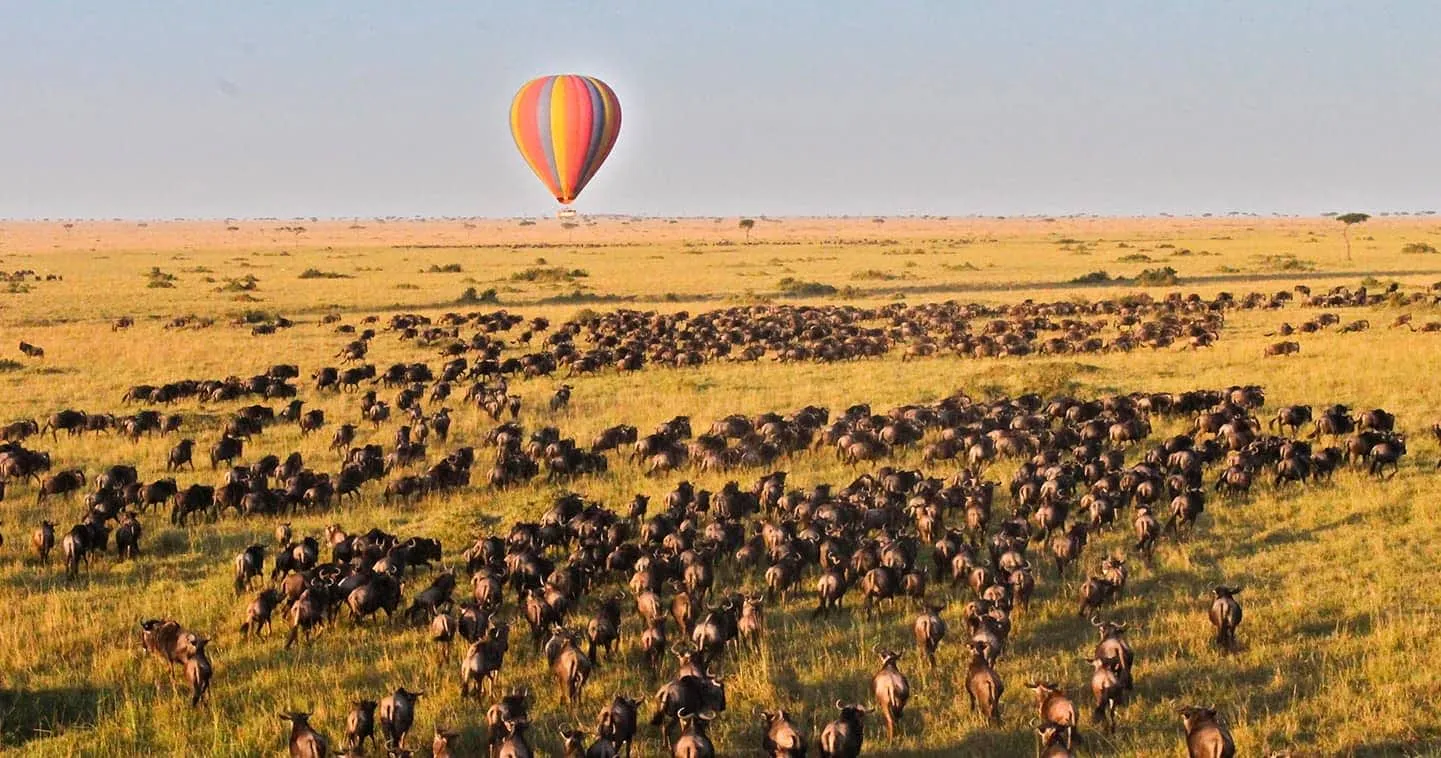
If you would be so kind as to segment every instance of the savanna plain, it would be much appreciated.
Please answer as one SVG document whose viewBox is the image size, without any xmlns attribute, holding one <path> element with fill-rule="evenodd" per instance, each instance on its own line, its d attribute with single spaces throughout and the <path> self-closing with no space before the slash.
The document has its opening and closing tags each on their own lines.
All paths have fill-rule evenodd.
<svg viewBox="0 0 1441 758">
<path fill-rule="evenodd" d="M 458 319 L 457 339 L 419 340 L 390 327 L 394 315 L 419 314 L 448 329 L 444 314 L 518 314 L 514 328 L 488 332 L 504 360 L 555 348 L 552 334 L 623 309 L 698 317 L 711 310 L 842 309 L 888 348 L 866 357 L 703 356 L 699 364 L 506 375 L 525 440 L 545 426 L 587 449 L 599 431 L 626 423 L 645 435 L 676 416 L 688 416 L 698 436 L 724 417 L 825 407 L 831 425 L 860 403 L 875 413 L 1034 396 L 1050 401 L 1260 386 L 1265 404 L 1248 406 L 1262 434 L 1283 405 L 1388 410 L 1407 445 L 1394 473 L 1342 461 L 1332 476 L 1276 485 L 1268 462 L 1245 493 L 1217 493 L 1223 458 L 1204 465 L 1204 511 L 1185 537 L 1162 536 L 1150 561 L 1139 555 L 1128 502 L 1058 578 L 1049 541 L 1029 543 L 1036 590 L 1028 605 L 1009 604 L 1010 635 L 993 668 L 1004 683 L 998 726 L 973 713 L 966 693 L 969 585 L 933 568 L 932 543 L 915 537 L 910 493 L 899 493 L 890 534 L 857 526 L 850 538 L 911 541 L 927 598 L 950 629 L 931 666 L 917 650 L 911 628 L 923 602 L 902 596 L 866 612 L 856 576 L 839 612 L 816 617 L 818 566 L 806 560 L 789 592 L 765 602 L 759 642 L 726 644 L 710 665 L 723 676 L 727 704 L 708 725 L 717 755 L 762 755 L 762 710 L 785 709 L 812 748 L 841 701 L 875 707 L 876 648 L 896 650 L 912 694 L 892 739 L 877 712 L 864 716 L 864 755 L 1017 757 L 1036 753 L 1037 702 L 1026 682 L 1055 682 L 1078 706 L 1078 755 L 1185 756 L 1180 707 L 1214 707 L 1241 755 L 1441 755 L 1441 524 L 1437 521 L 1441 346 L 1435 284 L 1441 281 L 1441 222 L 1430 216 L 1380 216 L 1347 228 L 1333 218 L 1232 218 L 982 218 L 738 219 L 414 220 L 0 222 L 0 421 L 47 420 L 63 408 L 124 417 L 150 407 L 181 419 L 179 432 L 128 437 L 115 431 L 29 435 L 18 444 L 50 455 L 51 471 L 84 470 L 80 492 L 37 499 L 37 479 L 9 478 L 0 512 L 0 748 L 17 755 L 285 755 L 291 727 L 276 714 L 303 711 L 339 755 L 352 701 L 424 690 L 406 747 L 427 756 L 436 730 L 454 731 L 455 755 L 485 755 L 485 712 L 496 696 L 462 697 L 460 668 L 467 641 L 433 642 L 429 612 L 413 622 L 403 612 L 444 568 L 459 571 L 455 608 L 472 596 L 464 553 L 482 536 L 508 537 L 515 522 L 538 522 L 567 491 L 625 517 L 634 495 L 648 494 L 651 519 L 682 480 L 716 493 L 732 480 L 746 493 L 769 471 L 786 471 L 785 490 L 842 489 L 883 467 L 961 482 L 964 469 L 999 483 L 988 528 L 970 536 L 986 564 L 988 539 L 1018 506 L 1008 485 L 1028 454 L 983 460 L 926 456 L 946 430 L 921 423 L 921 436 L 847 461 L 824 439 L 759 463 L 701 467 L 698 456 L 658 471 L 621 444 L 602 471 L 552 478 L 547 469 L 504 488 L 491 484 L 496 419 L 464 395 L 476 381 L 495 387 L 499 375 L 455 380 L 449 399 L 420 398 L 423 416 L 451 407 L 449 440 L 428 439 L 425 457 L 361 485 L 357 495 L 277 514 L 202 513 L 172 524 L 169 504 L 140 512 L 139 557 L 120 561 L 112 543 L 67 578 L 59 541 L 83 517 L 96 477 L 116 463 L 135 466 L 143 483 L 174 476 L 179 490 L 225 481 L 206 455 L 236 411 L 253 403 L 283 409 L 289 399 L 124 401 L 131 386 L 264 374 L 274 364 L 298 365 L 297 397 L 327 420 L 316 434 L 279 420 L 246 441 L 237 465 L 298 451 L 308 468 L 336 476 L 343 462 L 329 442 L 340 423 L 357 425 L 353 443 L 393 449 L 404 411 L 377 425 L 360 416 L 364 390 L 395 407 L 398 388 L 365 380 L 356 393 L 317 389 L 311 377 L 368 327 L 376 332 L 360 365 L 426 364 L 440 374 L 445 346 L 482 331 L 477 321 Z M 343 605 L 314 635 L 286 648 L 290 614 L 277 609 L 271 634 L 245 638 L 239 630 L 252 596 L 269 584 L 279 522 L 330 552 L 325 527 L 440 540 L 442 560 L 405 571 L 400 611 L 355 622 Z M 575 704 L 563 698 L 509 588 L 492 618 L 512 625 L 496 692 L 529 689 L 529 742 L 540 755 L 561 755 L 561 729 L 596 731 L 596 713 L 619 695 L 642 699 L 637 755 L 670 754 L 649 717 L 677 659 L 647 663 L 627 571 L 600 571 L 562 619 L 581 636 L 603 600 L 621 592 L 621 640 L 612 657 L 602 654 Z M 903 309 L 952 301 L 986 314 L 1024 304 L 1092 325 L 1104 348 L 961 354 L 941 334 L 983 334 L 998 314 L 929 323 L 933 349 L 895 318 Z M 1107 556 L 1126 558 L 1127 584 L 1095 614 L 1127 625 L 1134 679 L 1111 733 L 1091 718 L 1095 626 L 1077 608 L 1082 584 Z M 1118 350 L 1126 308 L 1177 294 L 1219 304 L 1213 334 Z M 141 649 L 140 624 L 167 618 L 210 640 L 211 689 L 195 708 L 180 669 Z M 382 496 L 389 482 L 418 475 L 459 447 L 475 448 L 470 483 L 403 499 Z M 731 593 L 764 594 L 767 557 L 747 565 L 717 548 L 712 606 Z M 1146 438 L 1118 446 L 1129 469 L 1168 438 L 1195 430 L 1198 411 L 1151 414 Z M 1232 646 L 1218 646 L 1208 614 L 1215 585 L 1240 587 L 1244 617 Z M 250 544 L 266 545 L 264 575 L 237 594 L 233 559 Z M 56 524 L 57 550 L 43 566 L 31 550 L 31 533 L 46 519 Z M 167 454 L 181 437 L 196 440 L 195 467 L 167 473 Z M 747 540 L 755 523 L 803 520 L 775 506 L 740 518 Z M 579 539 L 542 551 L 560 567 L 575 557 Z M 945 526 L 966 529 L 959 503 L 940 508 Z M 1314 331 L 1276 334 L 1326 314 L 1340 317 Z M 1319 297 L 1343 287 L 1345 304 L 1312 302 L 1297 286 Z M 1299 353 L 1265 356 L 1276 341 L 1295 341 Z M 580 354 L 598 346 L 583 327 L 573 337 Z M 1049 419 L 1043 437 L 1079 422 Z M 1034 346 L 1067 332 L 1039 328 Z M 20 341 L 43 348 L 43 358 L 19 353 Z M 563 384 L 571 387 L 569 404 L 550 403 Z M 1076 523 L 1084 484 L 1069 497 Z M 691 515 L 702 533 L 715 513 Z M 1345 437 L 1312 439 L 1317 452 Z M 686 637 L 669 623 L 669 647 Z"/>
</svg>

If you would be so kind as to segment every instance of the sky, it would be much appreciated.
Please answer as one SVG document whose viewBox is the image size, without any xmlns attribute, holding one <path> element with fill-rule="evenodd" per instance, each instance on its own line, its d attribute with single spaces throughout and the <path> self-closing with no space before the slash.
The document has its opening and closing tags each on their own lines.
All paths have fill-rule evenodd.
<svg viewBox="0 0 1441 758">
<path fill-rule="evenodd" d="M 1046 0 L 975 2 L 968 0 L 609 0 L 585 2 L 381 0 L 0 0 L 0 218 L 192 218 L 548 215 L 557 205 L 519 157 L 509 133 L 509 100 L 528 78 L 553 73 L 586 73 L 610 83 L 625 115 L 614 153 L 574 205 L 579 212 L 645 215 L 970 215 L 1382 211 L 1441 208 L 1441 2 Z"/>
</svg>

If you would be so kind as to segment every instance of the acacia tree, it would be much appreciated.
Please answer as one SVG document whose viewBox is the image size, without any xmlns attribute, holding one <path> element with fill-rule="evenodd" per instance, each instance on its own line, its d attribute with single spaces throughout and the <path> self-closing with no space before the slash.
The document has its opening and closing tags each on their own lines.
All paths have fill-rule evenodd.
<svg viewBox="0 0 1441 758">
<path fill-rule="evenodd" d="M 1351 245 L 1349 237 L 1349 228 L 1353 225 L 1366 222 L 1370 218 L 1369 214 L 1357 212 L 1353 212 L 1345 214 L 1339 215 L 1335 219 L 1343 224 L 1343 237 L 1345 241 L 1346 249 L 1346 257 L 1349 262 L 1352 258 L 1351 253 Z"/>
<path fill-rule="evenodd" d="M 751 232 L 755 225 L 755 220 L 748 218 L 743 218 L 739 220 L 738 227 L 744 231 L 746 243 L 749 244 Z"/>
</svg>

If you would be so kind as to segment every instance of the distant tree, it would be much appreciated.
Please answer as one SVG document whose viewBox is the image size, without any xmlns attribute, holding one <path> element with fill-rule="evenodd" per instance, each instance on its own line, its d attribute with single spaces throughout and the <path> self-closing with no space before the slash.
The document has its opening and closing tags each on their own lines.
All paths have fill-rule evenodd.
<svg viewBox="0 0 1441 758">
<path fill-rule="evenodd" d="M 1352 258 L 1351 253 L 1351 245 L 1349 237 L 1349 228 L 1353 225 L 1366 222 L 1371 217 L 1369 214 L 1357 212 L 1336 215 L 1336 220 L 1343 223 L 1343 238 L 1345 239 L 1346 251 L 1346 257 L 1349 262 Z"/>
<path fill-rule="evenodd" d="M 567 231 L 567 241 L 568 243 L 573 241 L 573 230 L 579 226 L 579 223 L 572 221 L 564 221 L 560 224 L 562 228 Z"/>
<path fill-rule="evenodd" d="M 755 225 L 755 220 L 748 218 L 741 218 L 737 226 L 744 231 L 746 236 L 746 243 L 750 243 L 750 234 Z"/>
</svg>

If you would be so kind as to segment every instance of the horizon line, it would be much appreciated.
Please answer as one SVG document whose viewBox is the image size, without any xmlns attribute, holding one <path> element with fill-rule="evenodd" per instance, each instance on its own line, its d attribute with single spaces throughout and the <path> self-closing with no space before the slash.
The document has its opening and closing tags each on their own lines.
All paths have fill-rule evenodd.
<svg viewBox="0 0 1441 758">
<path fill-rule="evenodd" d="M 685 214 L 577 213 L 574 218 L 638 220 L 714 220 L 730 218 L 766 221 L 797 219 L 830 220 L 899 219 L 934 221 L 975 220 L 1032 220 L 1119 219 L 1136 220 L 1159 219 L 1184 219 L 1207 220 L 1252 218 L 1319 219 L 1336 217 L 1344 212 L 1293 213 L 1249 211 L 1216 212 L 1094 213 L 1090 212 L 989 214 L 886 214 L 880 213 L 846 214 Z M 318 223 L 372 221 L 401 222 L 472 221 L 562 221 L 554 215 L 514 215 L 498 216 L 476 215 L 317 215 L 292 216 L 96 217 L 70 217 L 58 216 L 36 217 L 0 217 L 0 224 L 19 223 L 201 223 L 270 222 L 283 221 Z M 1408 210 L 1404 211 L 1379 211 L 1368 214 L 1374 217 L 1429 217 L 1439 215 L 1437 210 Z"/>
</svg>

